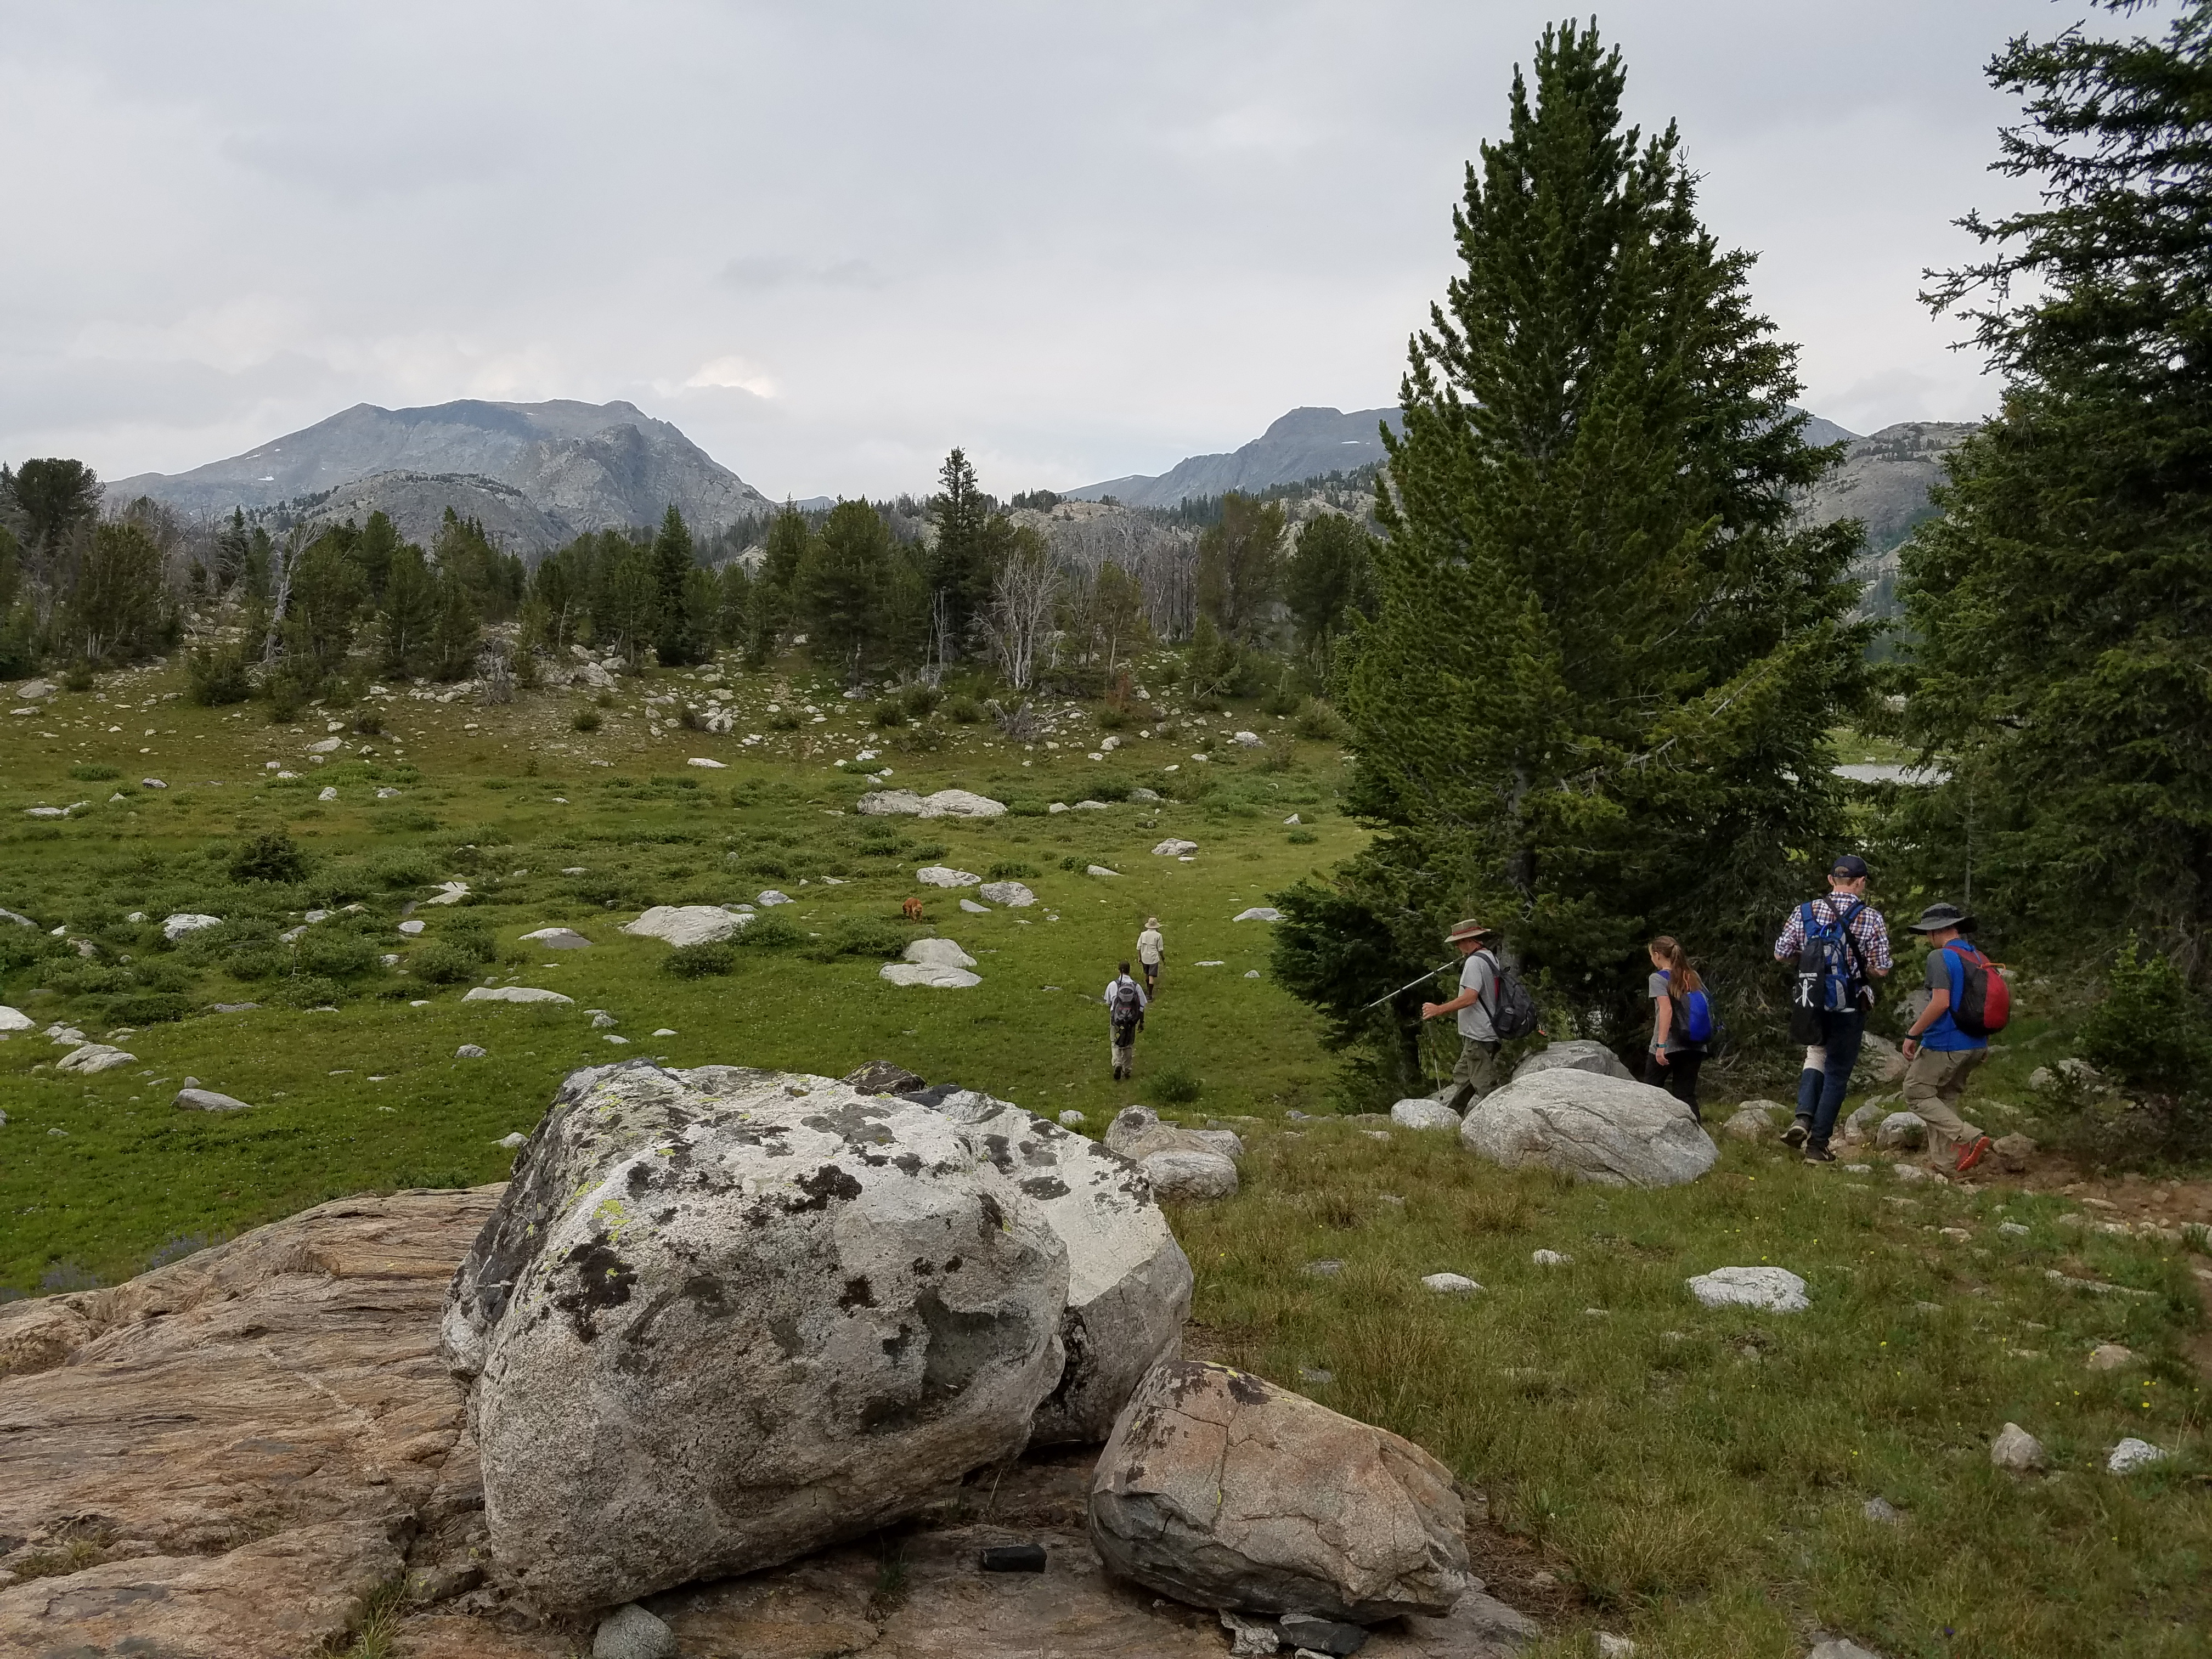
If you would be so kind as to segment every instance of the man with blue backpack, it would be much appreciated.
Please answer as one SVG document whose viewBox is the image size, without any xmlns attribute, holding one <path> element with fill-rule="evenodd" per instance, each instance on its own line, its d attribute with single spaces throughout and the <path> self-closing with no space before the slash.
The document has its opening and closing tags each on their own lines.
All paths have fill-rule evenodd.
<svg viewBox="0 0 2212 1659">
<path fill-rule="evenodd" d="M 2009 1020 L 2009 988 L 2000 971 L 1963 934 L 1975 925 L 1974 918 L 1946 902 L 1929 906 L 1911 928 L 1931 946 L 1923 974 L 1928 999 L 1901 1045 L 1908 1064 L 1904 1081 L 1905 1104 L 1927 1124 L 1930 1164 L 1940 1164 L 1945 1153 L 1952 1154 L 1952 1172 L 1962 1174 L 1973 1169 L 1993 1146 L 1990 1138 L 1959 1115 L 1954 1105 L 1977 1066 L 1987 1057 L 1989 1036 Z"/>
<path fill-rule="evenodd" d="M 1829 894 L 1795 908 L 1773 949 L 1776 959 L 1797 963 L 1791 998 L 1790 1034 L 1792 1041 L 1824 1048 L 1823 1069 L 1801 1073 L 1796 1119 L 1782 1138 L 1790 1146 L 1803 1146 L 1807 1163 L 1834 1163 L 1829 1142 L 1863 1038 L 1867 1014 L 1874 1000 L 1873 979 L 1888 975 L 1893 964 L 1886 921 L 1864 901 L 1869 867 L 1855 854 L 1838 858 L 1829 875 Z"/>
</svg>

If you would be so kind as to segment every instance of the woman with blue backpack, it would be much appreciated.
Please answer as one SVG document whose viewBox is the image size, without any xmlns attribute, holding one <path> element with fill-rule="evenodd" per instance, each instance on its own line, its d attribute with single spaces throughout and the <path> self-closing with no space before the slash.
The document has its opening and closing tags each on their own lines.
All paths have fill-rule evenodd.
<svg viewBox="0 0 2212 1659">
<path fill-rule="evenodd" d="M 1655 1007 L 1655 1024 L 1645 1077 L 1690 1108 L 1693 1119 L 1702 1121 L 1697 1095 L 1699 1072 L 1713 1038 L 1714 1026 L 1711 1001 L 1701 978 L 1676 939 L 1662 935 L 1651 941 L 1648 951 L 1654 971 L 1649 975 L 1649 993 Z"/>
</svg>

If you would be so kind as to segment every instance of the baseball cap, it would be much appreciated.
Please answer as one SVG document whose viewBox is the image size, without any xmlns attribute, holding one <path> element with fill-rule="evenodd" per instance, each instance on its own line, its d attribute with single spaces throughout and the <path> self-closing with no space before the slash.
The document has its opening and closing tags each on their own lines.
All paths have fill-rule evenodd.
<svg viewBox="0 0 2212 1659">
<path fill-rule="evenodd" d="M 1845 854 L 1838 858 L 1832 867 L 1832 874 L 1850 879 L 1867 878 L 1870 872 L 1868 866 L 1863 858 L 1854 854 Z"/>
</svg>

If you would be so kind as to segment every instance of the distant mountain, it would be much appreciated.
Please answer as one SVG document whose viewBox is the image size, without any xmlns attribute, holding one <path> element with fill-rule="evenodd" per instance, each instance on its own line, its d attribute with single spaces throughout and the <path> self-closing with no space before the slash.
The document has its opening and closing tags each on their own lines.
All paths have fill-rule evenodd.
<svg viewBox="0 0 2212 1659">
<path fill-rule="evenodd" d="M 1942 479 L 1945 457 L 1977 428 L 1970 422 L 1903 422 L 1887 427 L 1869 436 L 1858 436 L 1816 419 L 1814 425 L 1829 428 L 1835 436 L 1816 436 L 1815 441 L 1849 441 L 1843 465 L 1809 492 L 1801 514 L 1808 523 L 1826 524 L 1848 516 L 1859 519 L 1866 526 L 1869 556 L 1890 556 L 1918 524 L 1937 514 L 1929 490 Z"/>
<path fill-rule="evenodd" d="M 1095 501 L 1109 495 L 1127 506 L 1170 507 L 1191 497 L 1218 496 L 1232 490 L 1252 492 L 1363 466 L 1386 458 L 1376 428 L 1386 422 L 1395 432 L 1402 431 L 1402 415 L 1395 408 L 1343 413 L 1333 408 L 1310 407 L 1293 410 L 1273 422 L 1261 437 L 1229 453 L 1189 457 L 1158 477 L 1134 475 L 1058 493 L 1072 499 Z"/>
<path fill-rule="evenodd" d="M 310 519 L 362 518 L 384 509 L 406 538 L 428 541 L 447 507 L 480 519 L 504 542 L 519 549 L 550 546 L 584 532 L 655 524 L 672 501 L 696 530 L 708 531 L 770 507 L 763 495 L 697 447 L 674 425 L 647 416 L 628 402 L 510 404 L 465 400 L 394 411 L 365 403 L 237 456 L 176 475 L 145 474 L 110 483 L 107 495 L 115 501 L 147 495 L 189 513 L 225 515 L 236 507 L 252 512 L 300 502 Z"/>
</svg>

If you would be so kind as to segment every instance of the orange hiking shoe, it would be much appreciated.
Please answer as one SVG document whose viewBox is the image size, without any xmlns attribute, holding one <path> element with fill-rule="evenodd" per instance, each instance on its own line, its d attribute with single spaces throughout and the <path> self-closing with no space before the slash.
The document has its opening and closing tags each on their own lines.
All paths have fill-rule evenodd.
<svg viewBox="0 0 2212 1659">
<path fill-rule="evenodd" d="M 1955 1172 L 1963 1174 L 1973 1169 L 1991 1148 L 1993 1142 L 1988 1135 L 1981 1135 L 1972 1144 L 1960 1150 L 1955 1164 Z"/>
</svg>

